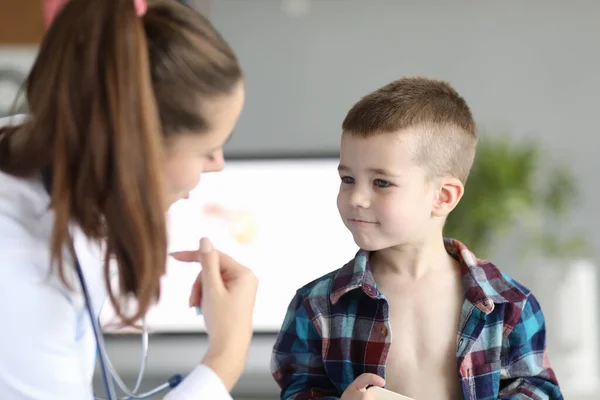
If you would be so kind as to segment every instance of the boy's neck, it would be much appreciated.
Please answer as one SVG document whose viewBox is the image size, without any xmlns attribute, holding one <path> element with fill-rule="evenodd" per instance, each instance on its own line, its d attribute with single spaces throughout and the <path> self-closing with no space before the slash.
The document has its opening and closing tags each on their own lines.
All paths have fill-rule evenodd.
<svg viewBox="0 0 600 400">
<path fill-rule="evenodd" d="M 447 252 L 444 243 L 443 237 L 441 235 L 433 239 L 427 240 L 421 243 L 415 244 L 400 245 L 376 251 L 371 254 L 370 263 L 374 273 L 380 276 L 394 276 L 401 279 L 417 280 L 428 274 L 429 272 L 452 268 L 454 263 L 451 257 Z"/>
</svg>

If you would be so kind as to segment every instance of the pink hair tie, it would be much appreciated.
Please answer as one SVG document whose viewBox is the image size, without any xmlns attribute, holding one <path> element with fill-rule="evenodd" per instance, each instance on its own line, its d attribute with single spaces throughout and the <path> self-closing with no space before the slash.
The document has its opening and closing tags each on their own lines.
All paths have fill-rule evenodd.
<svg viewBox="0 0 600 400">
<path fill-rule="evenodd" d="M 145 0 L 134 0 L 134 5 L 136 12 L 137 15 L 141 17 L 142 16 L 144 16 L 147 10 L 148 6 L 147 1 Z"/>
<path fill-rule="evenodd" d="M 68 0 L 43 0 L 43 13 L 44 25 L 47 29 L 50 26 L 52 21 L 57 14 L 62 8 Z"/>
</svg>

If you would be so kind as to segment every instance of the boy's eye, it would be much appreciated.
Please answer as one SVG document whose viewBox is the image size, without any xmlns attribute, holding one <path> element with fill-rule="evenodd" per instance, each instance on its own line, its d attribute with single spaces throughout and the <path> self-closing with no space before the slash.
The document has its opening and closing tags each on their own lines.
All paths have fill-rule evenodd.
<svg viewBox="0 0 600 400">
<path fill-rule="evenodd" d="M 392 185 L 391 184 L 391 183 L 387 181 L 380 179 L 376 179 L 375 181 L 374 179 L 374 184 L 378 187 L 382 188 L 386 188 Z"/>
<path fill-rule="evenodd" d="M 353 184 L 354 182 L 354 178 L 348 176 L 345 176 L 341 177 L 342 182 L 346 184 Z"/>
</svg>

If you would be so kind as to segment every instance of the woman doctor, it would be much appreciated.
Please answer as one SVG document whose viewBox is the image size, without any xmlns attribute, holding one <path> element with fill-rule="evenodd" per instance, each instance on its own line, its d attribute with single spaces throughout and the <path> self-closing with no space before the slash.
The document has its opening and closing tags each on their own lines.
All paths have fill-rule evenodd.
<svg viewBox="0 0 600 400">
<path fill-rule="evenodd" d="M 2 121 L 0 138 L 0 399 L 92 399 L 92 379 L 96 352 L 94 336 L 75 274 L 71 242 L 84 275 L 96 315 L 107 295 L 124 324 L 136 323 L 159 298 L 159 282 L 165 271 L 167 244 L 165 212 L 174 201 L 186 198 L 203 174 L 223 169 L 223 146 L 229 138 L 244 104 L 244 82 L 238 61 L 227 43 L 204 17 L 174 0 L 156 0 L 146 4 L 137 0 L 71 0 L 56 17 L 39 49 L 39 53 L 25 84 L 30 116 Z M 250 270 L 213 248 L 204 238 L 197 249 L 175 255 L 182 261 L 200 261 L 204 268 L 192 288 L 190 307 L 201 304 L 209 336 L 209 350 L 197 367 L 166 398 L 170 399 L 231 399 L 228 393 L 241 375 L 252 333 L 252 314 L 258 282 Z M 109 265 L 98 260 L 111 258 L 117 261 L 120 288 L 114 292 L 108 285 Z M 42 175 L 51 179 L 52 190 L 45 189 Z M 134 308 L 125 307 L 134 299 Z"/>
</svg>

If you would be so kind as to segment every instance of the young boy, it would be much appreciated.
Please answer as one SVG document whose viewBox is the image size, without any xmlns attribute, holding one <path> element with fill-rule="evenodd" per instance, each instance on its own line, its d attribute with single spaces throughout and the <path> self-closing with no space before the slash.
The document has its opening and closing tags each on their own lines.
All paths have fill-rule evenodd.
<svg viewBox="0 0 600 400">
<path fill-rule="evenodd" d="M 461 199 L 474 156 L 477 138 L 475 122 L 465 101 L 448 83 L 422 78 L 405 78 L 389 84 L 364 97 L 350 110 L 343 123 L 339 172 L 341 180 L 338 198 L 338 211 L 360 250 L 348 264 L 299 289 L 291 303 L 273 352 L 272 373 L 282 389 L 281 398 L 298 400 L 318 398 L 369 399 L 368 385 L 380 386 L 417 400 L 476 399 L 563 399 L 556 377 L 549 363 L 545 345 L 545 322 L 539 304 L 529 290 L 502 273 L 491 262 L 478 260 L 460 241 L 442 238 L 444 221 Z"/>
</svg>

